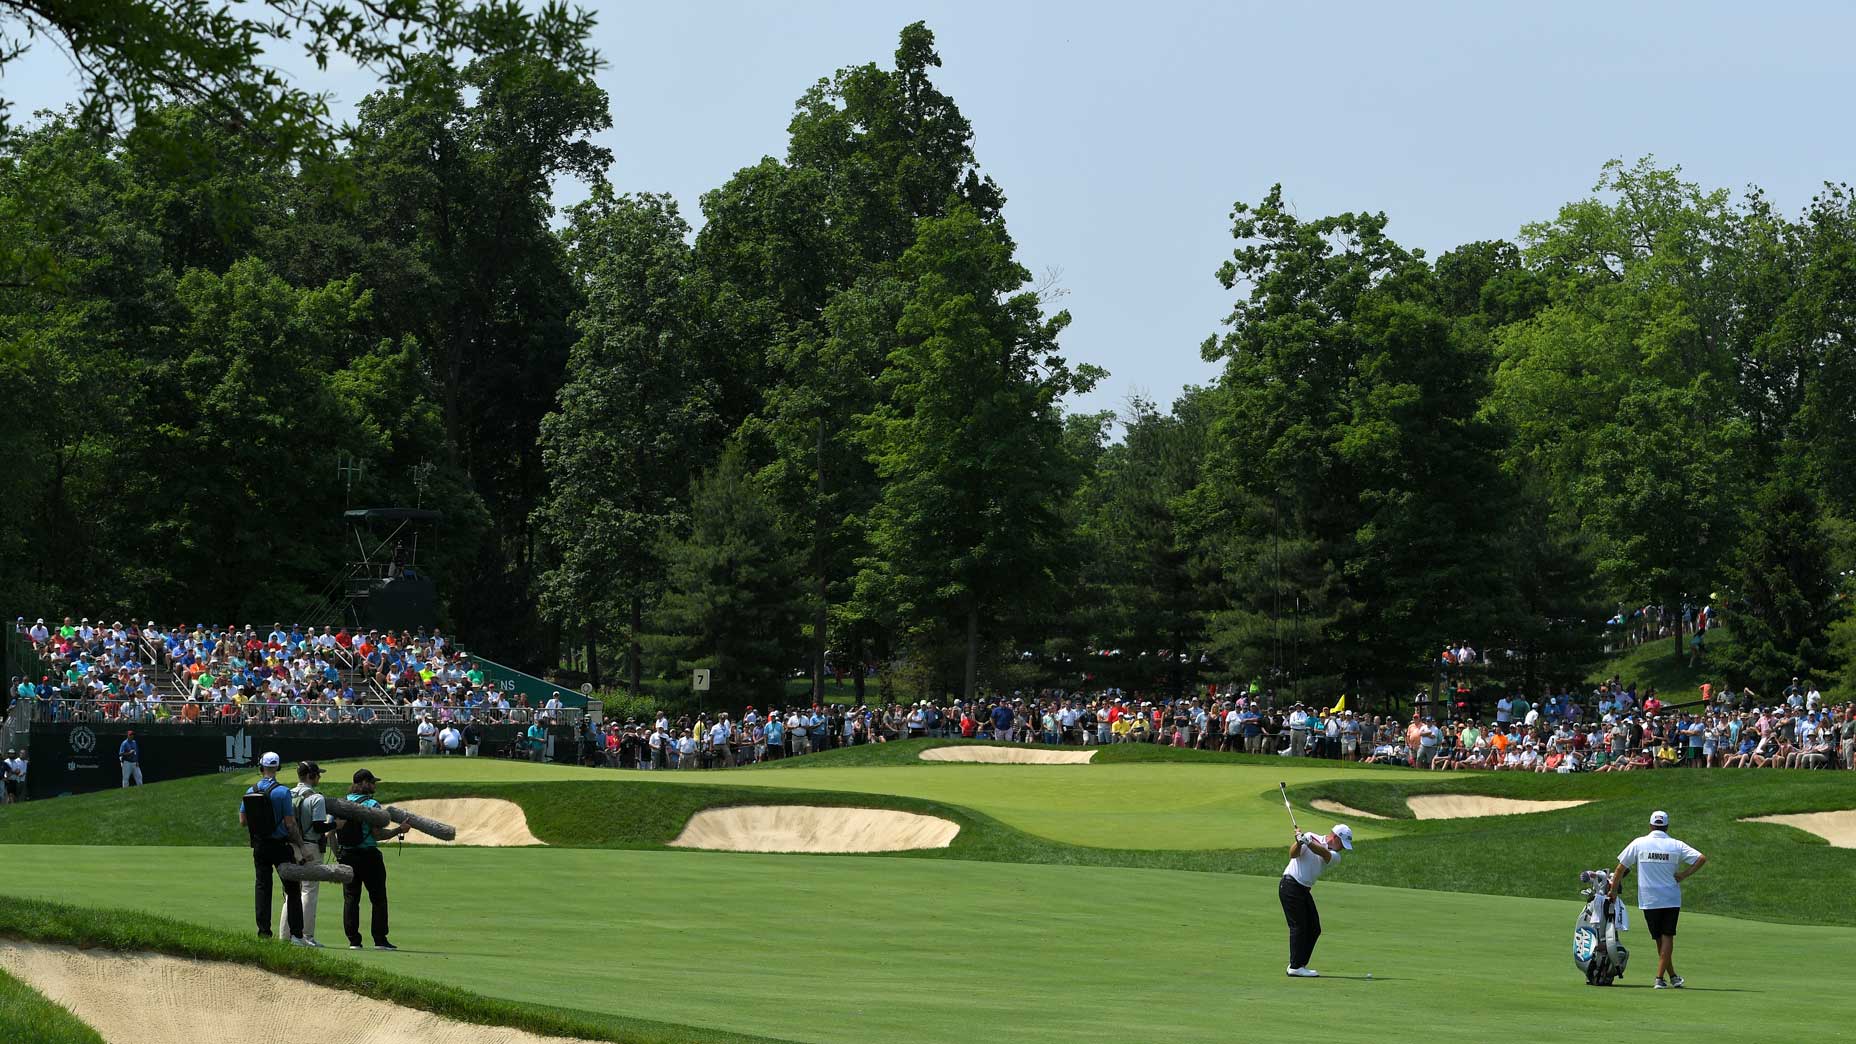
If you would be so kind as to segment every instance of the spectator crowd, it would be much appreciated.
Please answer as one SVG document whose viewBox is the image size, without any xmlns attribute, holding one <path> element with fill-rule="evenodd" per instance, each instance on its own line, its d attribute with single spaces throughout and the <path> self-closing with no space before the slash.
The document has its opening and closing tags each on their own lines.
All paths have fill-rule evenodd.
<svg viewBox="0 0 1856 1044">
<path fill-rule="evenodd" d="M 1454 713 L 1441 722 L 1422 708 L 1408 719 L 1295 703 L 1278 708 L 1266 692 L 1153 701 L 1111 692 L 1087 696 L 1047 692 L 979 701 L 922 701 L 912 705 L 747 708 L 743 714 L 656 715 L 654 719 L 581 723 L 580 756 L 584 763 L 643 770 L 724 768 L 804 755 L 813 751 L 914 738 L 981 738 L 1004 742 L 1088 746 L 1127 743 L 1406 765 L 1422 768 L 1552 772 L 1621 771 L 1688 766 L 1850 768 L 1856 751 L 1856 705 L 1825 706 L 1820 693 L 1795 687 L 1769 706 L 1747 691 L 1724 698 L 1707 689 L 1699 707 L 1668 710 L 1655 692 L 1609 682 L 1582 700 L 1565 691 L 1536 704 L 1519 695 L 1499 699 L 1488 716 Z"/>
<path fill-rule="evenodd" d="M 273 625 L 267 633 L 252 627 L 159 627 L 152 621 L 140 626 L 66 619 L 56 626 L 19 619 L 16 625 L 47 669 L 39 676 L 10 679 L 14 699 L 29 702 L 39 720 L 90 720 L 189 724 L 206 720 L 234 724 L 250 721 L 311 723 L 370 722 L 379 717 L 430 719 L 437 727 L 452 722 L 526 722 L 535 715 L 524 696 L 511 697 L 486 682 L 480 667 L 442 635 Z"/>
<path fill-rule="evenodd" d="M 1581 696 L 1565 688 L 1536 704 L 1519 694 L 1500 698 L 1485 715 L 1451 702 L 1440 720 L 1421 696 L 1409 719 L 1287 701 L 1254 687 L 1159 699 L 1113 690 L 1089 694 L 1053 690 L 973 701 L 947 700 L 873 706 L 822 704 L 676 716 L 661 711 L 650 720 L 579 721 L 578 754 L 583 763 L 646 770 L 721 768 L 908 738 L 986 738 L 1001 742 L 1076 745 L 1131 743 L 1451 769 L 1549 772 L 1630 771 L 1677 767 L 1851 768 L 1856 752 L 1856 706 L 1827 706 L 1821 692 L 1796 680 L 1775 699 L 1704 684 L 1699 699 L 1668 708 L 1656 692 L 1610 681 Z M 564 717 L 558 697 L 535 709 L 487 684 L 479 667 L 442 635 L 287 626 L 162 628 L 66 619 L 56 626 L 20 619 L 16 625 L 49 670 L 38 678 L 12 678 L 14 699 L 30 701 L 41 720 L 363 722 L 382 716 L 417 721 L 420 754 L 478 754 L 481 724 L 511 722 L 542 726 Z M 540 758 L 546 734 L 532 727 L 513 753 Z M 1446 653 L 1454 664 L 1474 662 L 1475 650 L 1460 644 Z"/>
</svg>

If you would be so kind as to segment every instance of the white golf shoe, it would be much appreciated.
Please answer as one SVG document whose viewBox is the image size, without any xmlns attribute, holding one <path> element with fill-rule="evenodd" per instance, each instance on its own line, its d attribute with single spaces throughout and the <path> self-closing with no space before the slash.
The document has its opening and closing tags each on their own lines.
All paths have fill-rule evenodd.
<svg viewBox="0 0 1856 1044">
<path fill-rule="evenodd" d="M 1286 974 L 1291 977 L 1319 977 L 1319 973 L 1314 969 L 1307 967 L 1295 968 L 1297 967 L 1287 967 Z"/>
</svg>

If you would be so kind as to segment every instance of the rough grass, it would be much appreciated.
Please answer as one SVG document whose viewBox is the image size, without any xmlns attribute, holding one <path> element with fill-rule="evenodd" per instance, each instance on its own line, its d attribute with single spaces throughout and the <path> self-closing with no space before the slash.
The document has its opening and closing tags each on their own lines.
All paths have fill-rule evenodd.
<svg viewBox="0 0 1856 1044">
<path fill-rule="evenodd" d="M 129 952 L 152 952 L 193 959 L 228 961 L 354 992 L 462 1022 L 516 1028 L 539 1034 L 632 1044 L 743 1044 L 774 1039 L 714 1031 L 613 1015 L 488 998 L 426 980 L 384 971 L 338 957 L 348 951 L 319 952 L 285 946 L 181 921 L 127 910 L 103 910 L 22 898 L 0 897 L 0 938 Z M 100 1038 L 67 1012 L 40 999 L 39 1016 L 52 1021 L 59 1012 L 89 1036 L 0 1035 L 0 1041 L 67 1041 L 95 1044 Z M 0 988 L 0 1030 L 5 1030 L 10 1003 L 5 990 Z"/>
<path fill-rule="evenodd" d="M 0 971 L 0 1040 L 32 1044 L 103 1044 L 102 1038 L 90 1027 L 65 1008 L 49 1000 L 23 983 Z"/>
</svg>

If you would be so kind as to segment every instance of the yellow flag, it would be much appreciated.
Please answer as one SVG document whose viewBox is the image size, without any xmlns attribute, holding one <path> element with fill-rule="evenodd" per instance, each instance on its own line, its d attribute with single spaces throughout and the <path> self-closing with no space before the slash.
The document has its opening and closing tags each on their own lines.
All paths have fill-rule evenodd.
<svg viewBox="0 0 1856 1044">
<path fill-rule="evenodd" d="M 1342 712 L 1345 708 L 1346 698 L 1344 693 L 1334 706 L 1329 709 L 1328 713 L 1333 714 Z"/>
</svg>

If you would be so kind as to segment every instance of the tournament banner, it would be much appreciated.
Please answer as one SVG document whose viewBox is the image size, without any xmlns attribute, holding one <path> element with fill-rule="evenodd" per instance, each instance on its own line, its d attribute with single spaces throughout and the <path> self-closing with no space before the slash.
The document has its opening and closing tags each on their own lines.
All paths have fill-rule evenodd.
<svg viewBox="0 0 1856 1044">
<path fill-rule="evenodd" d="M 145 783 L 217 772 L 256 772 L 258 756 L 275 750 L 283 759 L 282 779 L 290 779 L 299 760 L 329 761 L 416 753 L 418 745 L 415 725 L 404 723 L 338 724 L 249 723 L 236 727 L 120 722 L 98 723 L 34 723 L 30 730 L 28 792 L 35 799 L 114 788 L 122 784 L 117 752 L 129 729 L 135 731 Z M 499 756 L 514 748 L 525 752 L 526 725 L 480 723 L 482 757 Z M 571 727 L 556 724 L 548 729 L 546 760 L 572 762 L 577 748 Z"/>
</svg>

